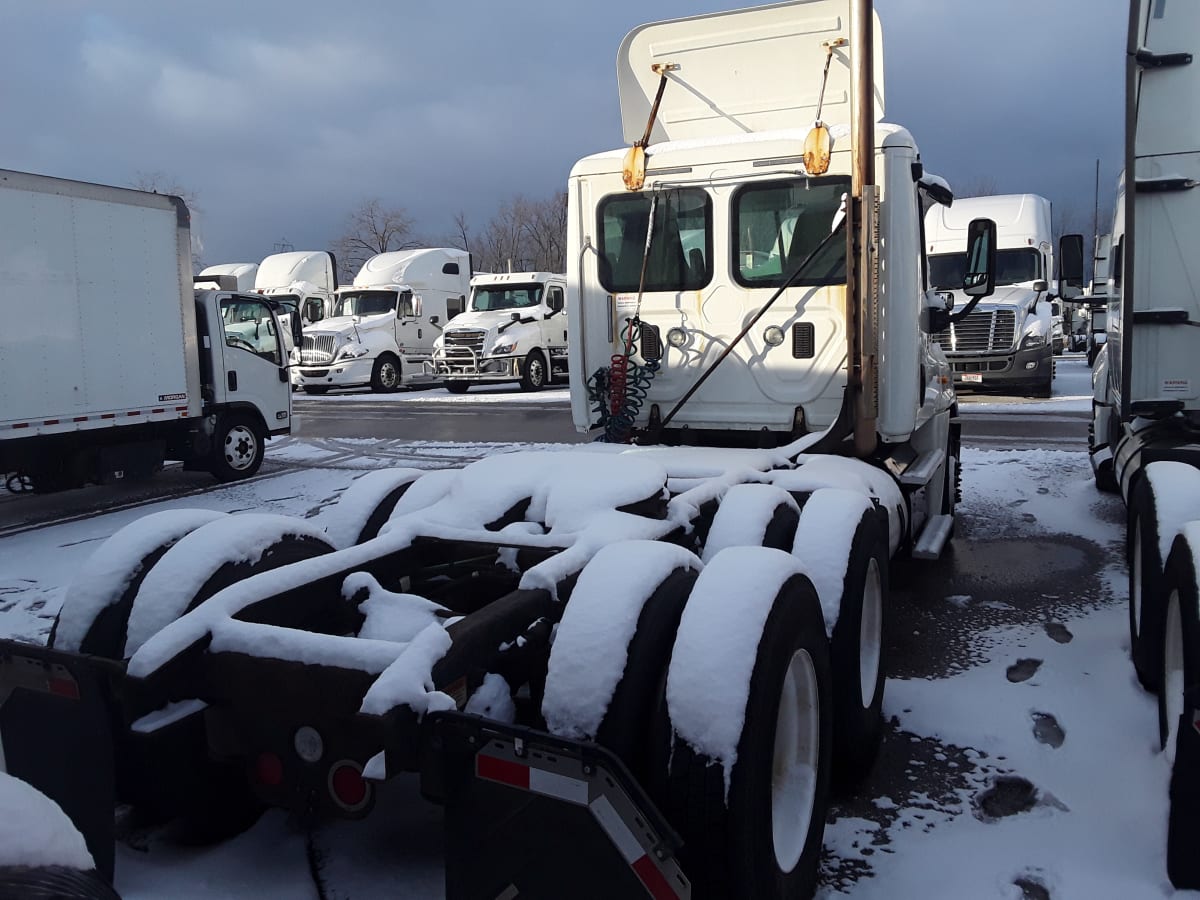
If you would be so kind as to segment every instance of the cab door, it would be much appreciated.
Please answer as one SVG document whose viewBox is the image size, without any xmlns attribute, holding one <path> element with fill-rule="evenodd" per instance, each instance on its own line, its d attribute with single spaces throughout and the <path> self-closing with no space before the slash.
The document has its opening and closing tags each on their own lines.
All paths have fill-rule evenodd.
<svg viewBox="0 0 1200 900">
<path fill-rule="evenodd" d="M 420 376 L 423 372 L 423 363 L 432 358 L 432 346 L 438 332 L 425 317 L 425 303 L 422 295 L 412 292 L 403 292 L 397 302 L 396 329 L 396 343 L 401 354 L 404 370 L 401 376 L 406 380 Z"/>
<path fill-rule="evenodd" d="M 273 432 L 290 428 L 291 410 L 291 388 L 287 370 L 282 332 L 278 318 L 264 301 L 244 295 L 225 295 L 218 300 L 223 336 L 223 373 L 214 373 L 227 405 L 248 404 L 258 409 L 269 431 Z"/>
</svg>

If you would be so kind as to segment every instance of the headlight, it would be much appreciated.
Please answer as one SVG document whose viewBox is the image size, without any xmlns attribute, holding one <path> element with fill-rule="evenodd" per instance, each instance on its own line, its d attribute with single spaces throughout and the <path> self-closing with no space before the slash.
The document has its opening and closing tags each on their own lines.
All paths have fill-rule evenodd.
<svg viewBox="0 0 1200 900">
<path fill-rule="evenodd" d="M 369 352 L 366 347 L 351 343 L 343 346 L 337 353 L 335 358 L 354 359 L 365 355 Z"/>
<path fill-rule="evenodd" d="M 1046 335 L 1036 334 L 1026 335 L 1022 342 L 1022 349 L 1033 349 L 1045 346 L 1046 342 Z"/>
<path fill-rule="evenodd" d="M 506 354 L 511 353 L 515 350 L 516 342 L 503 343 L 498 343 L 492 347 L 492 354 Z"/>
</svg>

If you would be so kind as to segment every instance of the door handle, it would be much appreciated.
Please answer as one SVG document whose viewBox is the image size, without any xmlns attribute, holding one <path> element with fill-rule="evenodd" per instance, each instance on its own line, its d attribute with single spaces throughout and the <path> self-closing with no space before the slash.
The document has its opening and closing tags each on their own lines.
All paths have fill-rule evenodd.
<svg viewBox="0 0 1200 900">
<path fill-rule="evenodd" d="M 419 340 L 423 338 L 423 333 L 421 328 L 418 328 L 417 336 Z"/>
<path fill-rule="evenodd" d="M 237 375 L 236 371 L 229 371 L 227 374 L 227 383 L 229 391 L 237 391 Z"/>
</svg>

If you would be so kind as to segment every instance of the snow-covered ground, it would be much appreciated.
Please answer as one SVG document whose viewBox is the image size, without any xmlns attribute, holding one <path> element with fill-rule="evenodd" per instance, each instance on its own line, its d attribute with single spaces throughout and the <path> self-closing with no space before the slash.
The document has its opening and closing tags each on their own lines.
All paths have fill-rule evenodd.
<svg viewBox="0 0 1200 900">
<path fill-rule="evenodd" d="M 963 524 L 956 541 L 1054 536 L 1100 548 L 1107 562 L 1093 596 L 1062 609 L 1048 595 L 1045 621 L 1026 625 L 1002 624 L 976 639 L 973 660 L 944 679 L 888 679 L 885 714 L 896 721 L 888 739 L 932 745 L 929 763 L 910 762 L 912 784 L 928 780 L 924 766 L 945 766 L 947 788 L 935 799 L 922 789 L 869 798 L 875 815 L 842 814 L 827 827 L 824 900 L 836 898 L 979 898 L 1080 900 L 1198 896 L 1171 890 L 1164 873 L 1167 764 L 1157 751 L 1155 704 L 1136 684 L 1128 658 L 1120 501 L 1096 494 L 1084 452 L 986 451 L 965 449 Z M 442 896 L 440 810 L 420 799 L 415 777 L 393 780 L 366 821 L 329 823 L 307 836 L 278 812 L 270 812 L 249 832 L 220 846 L 202 849 L 173 846 L 156 832 L 131 832 L 117 851 L 117 886 L 124 898 L 317 897 L 309 866 L 319 868 L 329 896 L 348 898 Z M 301 441 L 290 441 L 284 452 L 310 469 L 0 539 L 0 634 L 43 641 L 69 582 L 95 546 L 120 527 L 152 510 L 185 507 L 281 513 L 322 521 L 324 512 L 363 470 L 352 457 L 372 458 L 371 442 L 345 442 L 345 456 L 335 461 Z M 427 456 L 430 468 L 513 449 L 516 444 L 441 445 Z M 969 591 L 950 584 L 942 595 L 921 598 L 950 620 L 977 601 Z M 989 800 L 985 790 L 998 778 L 1009 805 Z M 1063 394 L 1083 403 L 1087 390 Z M 844 862 L 858 874 L 844 878 Z M 1009 773 L 1028 782 L 1002 780 Z"/>
</svg>

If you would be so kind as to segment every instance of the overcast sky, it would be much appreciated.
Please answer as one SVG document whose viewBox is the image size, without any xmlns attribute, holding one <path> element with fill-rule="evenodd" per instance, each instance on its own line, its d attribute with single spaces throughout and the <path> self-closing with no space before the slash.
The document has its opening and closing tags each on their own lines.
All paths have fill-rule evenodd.
<svg viewBox="0 0 1200 900">
<path fill-rule="evenodd" d="M 284 238 L 297 249 L 324 249 L 342 232 L 348 212 L 370 197 L 408 210 L 420 235 L 434 242 L 453 232 L 453 216 L 461 210 L 478 231 L 502 201 L 518 193 L 540 199 L 563 187 L 572 164 L 586 154 L 622 145 L 615 75 L 615 52 L 624 33 L 643 22 L 732 8 L 737 0 L 609 0 L 580 4 L 567 0 L 420 2 L 353 0 L 322 4 L 293 0 L 0 0 L 0 89 L 6 116 L 0 135 L 0 167 L 129 186 L 140 173 L 161 173 L 197 195 L 204 263 L 258 261 Z M 989 182 L 1003 192 L 1036 192 L 1050 197 L 1058 214 L 1077 230 L 1091 232 L 1095 160 L 1101 158 L 1101 207 L 1111 206 L 1122 141 L 1123 53 L 1128 0 L 876 0 L 884 36 L 888 120 L 909 127 L 929 170 L 947 177 L 960 193 Z"/>
</svg>

